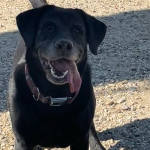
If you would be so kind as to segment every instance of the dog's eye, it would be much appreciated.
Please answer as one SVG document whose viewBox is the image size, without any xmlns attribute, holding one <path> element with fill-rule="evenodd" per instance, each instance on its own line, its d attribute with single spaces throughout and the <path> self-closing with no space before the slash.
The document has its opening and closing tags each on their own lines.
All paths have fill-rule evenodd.
<svg viewBox="0 0 150 150">
<path fill-rule="evenodd" d="M 74 26 L 73 29 L 73 34 L 74 34 L 78 35 L 82 33 L 82 31 L 80 27 L 78 26 Z"/>
<path fill-rule="evenodd" d="M 53 26 L 52 25 L 48 25 L 47 24 L 46 29 L 50 31 L 53 30 Z"/>
<path fill-rule="evenodd" d="M 80 32 L 80 30 L 78 29 L 73 29 L 73 33 L 75 34 L 79 34 Z"/>
<path fill-rule="evenodd" d="M 48 22 L 44 24 L 44 28 L 49 31 L 53 31 L 54 27 L 54 24 L 50 22 Z"/>
</svg>

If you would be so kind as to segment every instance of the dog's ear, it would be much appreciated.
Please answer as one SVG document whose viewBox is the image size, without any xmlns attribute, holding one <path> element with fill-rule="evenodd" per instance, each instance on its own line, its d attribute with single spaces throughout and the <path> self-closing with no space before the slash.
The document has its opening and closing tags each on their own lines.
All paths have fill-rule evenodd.
<svg viewBox="0 0 150 150">
<path fill-rule="evenodd" d="M 27 47 L 31 46 L 34 40 L 34 38 L 37 26 L 38 18 L 39 17 L 41 16 L 38 16 L 39 12 L 39 8 L 38 8 L 36 9 L 29 10 L 19 14 L 16 18 L 17 25 L 20 33 L 25 42 L 26 46 Z"/>
<path fill-rule="evenodd" d="M 86 26 L 87 30 L 86 29 L 87 33 L 87 39 L 89 46 L 90 51 L 95 55 L 97 55 L 97 51 L 98 47 L 103 40 L 105 36 L 107 27 L 106 26 L 104 23 L 98 20 L 91 16 L 87 15 L 86 14 L 87 20 L 87 26 L 86 24 L 87 28 Z"/>
<path fill-rule="evenodd" d="M 45 0 L 29 0 L 31 4 L 33 7 L 34 8 L 43 7 L 41 6 L 48 5 L 47 1 Z"/>
<path fill-rule="evenodd" d="M 91 16 L 87 14 L 81 10 L 79 10 L 82 15 L 84 18 L 86 30 L 87 37 L 87 41 L 89 45 L 89 48 L 92 53 L 92 54 L 97 55 L 97 51 L 98 47 L 103 40 L 105 36 L 107 27 L 106 26 L 104 23 L 98 20 L 94 17 Z"/>
</svg>

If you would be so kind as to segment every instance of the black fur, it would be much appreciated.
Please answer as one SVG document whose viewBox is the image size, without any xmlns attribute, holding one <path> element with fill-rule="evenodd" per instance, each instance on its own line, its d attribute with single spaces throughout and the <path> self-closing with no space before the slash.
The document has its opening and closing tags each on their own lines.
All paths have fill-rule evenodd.
<svg viewBox="0 0 150 150">
<path fill-rule="evenodd" d="M 15 150 L 32 150 L 35 146 L 39 145 L 43 147 L 50 147 L 48 148 L 59 147 L 63 148 L 70 146 L 71 150 L 88 150 L 89 140 L 89 131 L 93 123 L 93 119 L 95 110 L 95 98 L 91 81 L 90 68 L 87 62 L 87 44 L 89 44 L 90 49 L 93 54 L 96 54 L 98 46 L 104 38 L 106 30 L 106 26 L 101 22 L 83 12 L 83 11 L 76 9 L 64 9 L 53 6 L 46 6 L 28 11 L 17 16 L 17 22 L 19 30 L 25 42 L 27 49 L 25 56 L 25 61 L 17 64 L 14 69 L 13 76 L 10 83 L 9 96 L 9 107 L 13 130 L 16 138 L 15 145 Z M 62 106 L 56 107 L 49 106 L 48 104 L 44 104 L 39 101 L 35 101 L 25 79 L 24 67 L 26 62 L 29 69 L 29 73 L 42 94 L 46 96 L 59 97 L 70 96 L 69 88 L 68 84 L 62 85 L 56 85 L 48 81 L 42 68 L 40 61 L 40 55 L 38 55 L 38 47 L 39 43 L 47 38 L 50 42 L 61 38 L 63 32 L 67 34 L 67 38 L 77 45 L 75 48 L 76 52 L 70 52 L 70 55 L 66 55 L 65 57 L 72 58 L 75 53 L 79 53 L 77 49 L 79 47 L 81 52 L 80 60 L 77 64 L 78 70 L 82 79 L 82 84 L 78 95 L 72 104 L 66 104 Z M 54 35 L 42 30 L 42 22 L 49 18 L 48 14 L 51 13 L 55 14 L 56 12 L 60 12 L 59 17 L 63 24 L 64 14 L 69 16 L 73 15 L 71 19 L 79 22 L 83 28 L 83 34 L 77 38 L 73 37 L 70 33 L 69 25 L 67 26 L 68 30 L 60 31 Z M 43 54 L 47 52 L 47 50 L 43 50 Z M 104 150 L 102 146 L 99 149 Z M 62 56 L 57 54 L 59 58 Z M 96 128 L 92 128 L 93 132 Z M 49 45 L 46 45 L 46 49 Z M 75 15 L 75 19 L 73 19 Z"/>
</svg>

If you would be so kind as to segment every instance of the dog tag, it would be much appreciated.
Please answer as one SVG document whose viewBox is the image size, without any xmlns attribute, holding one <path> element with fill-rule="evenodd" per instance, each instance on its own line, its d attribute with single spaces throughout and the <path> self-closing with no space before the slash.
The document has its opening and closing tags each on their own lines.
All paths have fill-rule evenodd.
<svg viewBox="0 0 150 150">
<path fill-rule="evenodd" d="M 60 106 L 69 99 L 73 98 L 71 97 L 63 97 L 61 98 L 51 98 L 51 101 L 52 105 L 50 106 Z"/>
</svg>

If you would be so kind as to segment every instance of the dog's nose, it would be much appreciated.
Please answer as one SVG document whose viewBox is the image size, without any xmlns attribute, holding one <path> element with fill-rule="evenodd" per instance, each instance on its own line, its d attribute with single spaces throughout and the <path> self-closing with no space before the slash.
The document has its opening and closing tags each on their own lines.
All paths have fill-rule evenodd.
<svg viewBox="0 0 150 150">
<path fill-rule="evenodd" d="M 64 51 L 69 52 L 73 47 L 73 43 L 71 41 L 67 40 L 59 40 L 55 42 L 55 49 L 57 50 L 61 50 L 59 51 L 64 50 L 66 50 Z"/>
</svg>

